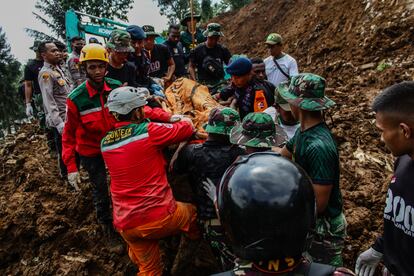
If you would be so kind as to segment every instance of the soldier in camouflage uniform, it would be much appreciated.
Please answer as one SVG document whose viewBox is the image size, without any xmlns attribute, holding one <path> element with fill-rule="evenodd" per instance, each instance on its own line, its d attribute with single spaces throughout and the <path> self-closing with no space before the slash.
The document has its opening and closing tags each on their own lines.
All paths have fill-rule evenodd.
<svg viewBox="0 0 414 276">
<path fill-rule="evenodd" d="M 250 113 L 243 119 L 242 123 L 233 128 L 230 134 L 230 143 L 241 145 L 246 147 L 246 152 L 249 154 L 254 152 L 267 151 L 271 150 L 272 147 L 281 145 L 286 142 L 287 136 L 281 128 L 275 124 L 271 116 L 262 112 L 258 112 L 254 113 Z"/>
<path fill-rule="evenodd" d="M 217 205 L 219 216 L 227 238 L 237 258 L 234 269 L 214 276 L 268 276 L 272 275 L 283 276 L 350 276 L 354 275 L 351 271 L 343 268 L 312 262 L 302 255 L 308 249 L 311 243 L 315 229 L 316 213 L 316 203 L 311 180 L 307 175 L 305 171 L 293 162 L 275 153 L 269 152 L 257 152 L 240 158 L 231 165 L 223 175 L 217 197 Z"/>
<path fill-rule="evenodd" d="M 336 103 L 324 95 L 325 87 L 325 79 L 315 74 L 303 73 L 291 78 L 290 84 L 284 83 L 279 84 L 278 89 L 281 95 L 289 104 L 294 117 L 300 120 L 300 127 L 282 150 L 281 154 L 293 160 L 306 171 L 312 180 L 316 198 L 318 215 L 315 237 L 309 252 L 314 261 L 337 266 L 342 265 L 342 252 L 346 235 L 346 221 L 342 210 L 343 204 L 339 183 L 340 170 L 337 146 L 331 133 L 324 121 L 322 111 L 333 106 Z"/>
<path fill-rule="evenodd" d="M 234 109 L 228 108 L 214 108 L 210 113 L 208 122 L 205 129 L 208 134 L 207 141 L 202 144 L 192 144 L 185 147 L 180 153 L 174 165 L 174 171 L 180 173 L 189 173 L 193 192 L 197 210 L 198 220 L 200 227 L 203 231 L 204 238 L 208 241 L 222 270 L 233 268 L 235 258 L 229 247 L 225 244 L 224 232 L 217 217 L 214 206 L 214 196 L 210 196 L 208 192 L 204 189 L 204 182 L 208 180 L 212 184 L 214 191 L 218 187 L 222 176 L 227 168 L 236 160 L 238 156 L 245 154 L 244 150 L 240 147 L 229 142 L 229 134 L 238 121 L 240 123 L 240 116 Z"/>
<path fill-rule="evenodd" d="M 199 44 L 207 40 L 206 39 L 206 38 L 203 34 L 203 30 L 200 28 L 196 28 L 196 24 L 200 21 L 201 17 L 200 15 L 194 15 L 193 13 L 193 26 L 191 26 L 191 12 L 186 12 L 184 16 L 180 21 L 181 25 L 185 27 L 185 30 L 181 32 L 180 39 L 180 40 L 184 47 L 184 53 L 187 61 L 189 59 L 190 51 L 196 47 Z M 192 34 L 190 30 L 195 28 L 194 41 L 194 45 L 192 39 Z"/>
<path fill-rule="evenodd" d="M 131 35 L 126 31 L 117 29 L 112 32 L 108 41 L 106 45 L 107 50 L 109 54 L 109 58 L 108 71 L 106 76 L 113 79 L 120 81 L 123 85 L 128 86 L 136 87 L 137 86 L 135 78 L 136 78 L 136 67 L 132 62 L 128 62 L 128 58 L 131 53 L 135 52 L 134 48 L 131 45 Z"/>
</svg>

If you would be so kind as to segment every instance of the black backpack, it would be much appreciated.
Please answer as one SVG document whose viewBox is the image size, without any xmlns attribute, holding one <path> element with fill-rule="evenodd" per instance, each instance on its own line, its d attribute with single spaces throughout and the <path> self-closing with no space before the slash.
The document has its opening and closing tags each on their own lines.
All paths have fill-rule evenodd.
<svg viewBox="0 0 414 276">
<path fill-rule="evenodd" d="M 208 55 L 206 47 L 207 46 L 203 47 L 203 55 L 204 57 L 202 63 L 202 67 L 205 72 L 211 77 L 215 79 L 220 79 L 224 78 L 225 73 L 224 70 L 223 65 L 221 60 L 217 60 L 217 59 L 213 57 Z M 219 46 L 218 48 L 221 53 L 221 49 Z"/>
</svg>

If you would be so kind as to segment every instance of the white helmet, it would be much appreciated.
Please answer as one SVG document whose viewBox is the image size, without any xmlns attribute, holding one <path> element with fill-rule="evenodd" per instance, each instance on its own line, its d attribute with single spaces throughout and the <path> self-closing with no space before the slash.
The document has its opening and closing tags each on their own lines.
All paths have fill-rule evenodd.
<svg viewBox="0 0 414 276">
<path fill-rule="evenodd" d="M 148 89 L 141 87 L 137 88 L 129 86 L 119 87 L 111 91 L 108 97 L 107 104 L 109 111 L 124 115 L 127 114 L 136 108 L 141 107 L 147 104 L 147 99 L 149 95 Z"/>
</svg>

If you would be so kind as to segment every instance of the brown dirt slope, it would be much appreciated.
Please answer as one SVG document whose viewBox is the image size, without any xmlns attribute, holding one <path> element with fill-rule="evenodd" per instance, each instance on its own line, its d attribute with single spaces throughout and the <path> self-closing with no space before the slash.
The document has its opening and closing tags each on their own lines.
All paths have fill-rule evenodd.
<svg viewBox="0 0 414 276">
<path fill-rule="evenodd" d="M 297 59 L 301 70 L 317 73 L 327 78 L 329 86 L 328 93 L 338 104 L 327 117 L 339 144 L 342 170 L 341 184 L 345 202 L 345 211 L 349 224 L 349 236 L 345 252 L 346 265 L 352 268 L 357 254 L 368 246 L 381 231 L 381 216 L 387 184 L 387 178 L 391 172 L 392 158 L 380 142 L 369 106 L 371 100 L 381 88 L 401 80 L 412 79 L 414 54 L 411 46 L 414 36 L 412 1 L 404 0 L 376 1 L 372 0 L 344 1 L 334 0 L 318 1 L 258 0 L 238 11 L 215 19 L 224 25 L 225 42 L 234 53 L 246 53 L 252 56 L 266 56 L 266 49 L 262 43 L 268 32 L 280 32 L 286 40 L 286 51 Z M 82 194 L 69 191 L 64 183 L 58 179 L 55 161 L 48 153 L 44 137 L 36 127 L 30 125 L 24 126 L 17 136 L 9 137 L 0 147 L 0 275 L 121 275 L 132 270 L 126 254 L 118 255 L 110 251 L 96 222 L 90 196 L 90 187 L 82 184 Z"/>
<path fill-rule="evenodd" d="M 414 70 L 412 44 L 414 37 L 414 17 L 413 13 L 414 1 L 406 0 L 379 1 L 375 0 L 342 1 L 338 0 L 257 0 L 237 12 L 225 14 L 214 20 L 222 24 L 225 36 L 223 41 L 233 53 L 246 54 L 251 57 L 266 57 L 268 53 L 263 42 L 268 33 L 276 32 L 282 35 L 286 43 L 285 51 L 297 59 L 300 71 L 316 73 L 326 77 L 329 88 L 327 92 L 338 104 L 327 117 L 339 144 L 342 171 L 341 186 L 344 198 L 344 207 L 348 222 L 348 238 L 345 253 L 345 259 L 347 267 L 353 267 L 358 253 L 367 248 L 381 231 L 382 213 L 389 176 L 392 172 L 393 158 L 380 142 L 380 138 L 375 126 L 374 115 L 370 110 L 370 103 L 379 90 L 401 80 L 412 80 Z"/>
<path fill-rule="evenodd" d="M 0 162 L 1 166 L 0 177 L 0 274 L 5 275 L 109 275 L 116 274 L 121 275 L 131 269 L 128 258 L 126 254 L 118 255 L 108 250 L 107 242 L 96 222 L 92 203 L 90 187 L 82 185 L 82 193 L 70 191 L 65 183 L 59 179 L 55 159 L 51 158 L 46 145 L 45 139 L 36 125 L 25 125 L 19 132 L 18 136 L 10 136 L 0 148 Z"/>
</svg>

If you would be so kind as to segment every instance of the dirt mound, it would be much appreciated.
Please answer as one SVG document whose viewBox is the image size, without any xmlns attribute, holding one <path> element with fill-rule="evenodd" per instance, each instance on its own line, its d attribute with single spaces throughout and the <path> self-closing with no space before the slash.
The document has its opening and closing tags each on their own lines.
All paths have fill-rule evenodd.
<svg viewBox="0 0 414 276">
<path fill-rule="evenodd" d="M 72 274 L 83 275 L 122 274 L 132 270 L 128 256 L 124 252 L 121 256 L 109 251 L 108 243 L 96 221 L 91 196 L 91 188 L 86 185 L 82 185 L 82 192 L 78 193 L 70 190 L 65 182 L 58 177 L 56 159 L 49 153 L 44 136 L 35 125 L 25 125 L 19 132 L 17 136 L 9 136 L 0 149 L 0 163 L 2 167 L 0 173 L 0 270 L 2 275 L 63 275 Z"/>
<path fill-rule="evenodd" d="M 237 12 L 225 14 L 213 20 L 222 24 L 225 35 L 223 41 L 233 53 L 246 54 L 251 57 L 265 57 L 269 55 L 263 42 L 268 33 L 273 32 L 281 33 L 286 43 L 285 51 L 297 59 L 300 71 L 317 73 L 325 77 L 328 83 L 327 94 L 336 101 L 337 105 L 326 117 L 339 143 L 342 174 L 341 179 L 345 213 L 348 221 L 348 238 L 344 254 L 346 265 L 352 268 L 358 253 L 367 248 L 382 231 L 382 215 L 389 176 L 392 172 L 393 158 L 381 143 L 379 134 L 375 127 L 374 116 L 370 109 L 370 103 L 380 89 L 403 80 L 412 80 L 414 69 L 414 55 L 411 44 L 414 38 L 414 17 L 413 12 L 414 0 L 390 1 L 361 0 L 357 1 L 321 0 L 299 0 L 295 1 L 279 0 L 257 0 Z"/>
<path fill-rule="evenodd" d="M 328 94 L 337 102 L 337 106 L 326 116 L 338 141 L 341 157 L 341 186 L 344 198 L 344 207 L 348 222 L 349 235 L 344 253 L 347 267 L 353 267 L 357 254 L 369 245 L 381 231 L 383 206 L 393 159 L 381 143 L 369 106 L 372 99 L 380 89 L 398 81 L 412 79 L 414 55 L 411 44 L 414 38 L 413 0 L 380 1 L 376 0 L 343 1 L 335 0 L 258 0 L 236 12 L 227 14 L 213 20 L 223 24 L 225 36 L 224 43 L 235 53 L 263 57 L 267 55 L 266 47 L 262 43 L 269 32 L 280 32 L 286 41 L 286 51 L 298 60 L 300 71 L 314 72 L 326 77 L 329 85 Z M 10 137 L 0 147 L 0 271 L 2 275 L 59 275 L 74 274 L 87 275 L 129 274 L 133 269 L 125 253 L 120 255 L 109 251 L 107 243 L 96 221 L 92 203 L 90 187 L 84 184 L 81 193 L 72 192 L 63 181 L 59 180 L 55 158 L 50 156 L 43 136 L 38 128 L 27 124 L 16 136 Z"/>
</svg>

